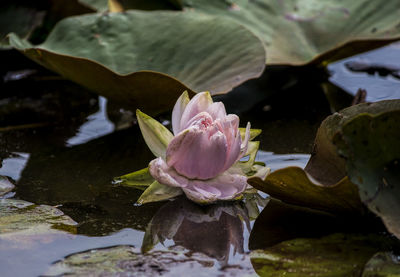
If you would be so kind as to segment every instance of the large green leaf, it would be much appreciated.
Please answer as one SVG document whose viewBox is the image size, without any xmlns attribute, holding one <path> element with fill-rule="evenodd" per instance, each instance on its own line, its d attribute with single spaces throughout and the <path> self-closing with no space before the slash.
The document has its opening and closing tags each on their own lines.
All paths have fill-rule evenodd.
<svg viewBox="0 0 400 277">
<path fill-rule="evenodd" d="M 300 238 L 283 242 L 263 250 L 258 250 L 251 252 L 250 256 L 254 267 L 257 273 L 261 276 L 325 276 L 352 276 L 356 277 L 360 276 L 366 263 L 377 251 L 381 250 L 390 249 L 393 241 L 383 236 L 372 234 L 368 235 L 362 234 L 343 234 L 339 233 L 319 238 Z"/>
<path fill-rule="evenodd" d="M 358 185 L 361 199 L 371 210 L 382 218 L 388 230 L 400 238 L 400 126 L 400 107 L 396 110 L 382 113 L 377 115 L 361 114 L 345 124 L 334 138 L 334 142 L 346 159 L 346 168 L 352 182 Z M 400 105 L 400 101 L 396 103 Z"/>
<path fill-rule="evenodd" d="M 142 11 L 128 11 L 123 13 L 93 14 L 67 18 L 58 23 L 46 41 L 42 45 L 34 46 L 12 34 L 10 38 L 10 44 L 38 63 L 58 73 L 107 97 L 117 100 L 129 107 L 140 107 L 145 111 L 159 112 L 171 108 L 178 97 L 185 89 L 190 92 L 208 90 L 214 94 L 228 92 L 234 87 L 249 79 L 258 77 L 264 69 L 265 51 L 261 41 L 247 29 L 224 18 L 210 16 L 201 14 L 161 11 L 146 12 Z"/>
<path fill-rule="evenodd" d="M 227 1 L 205 0 L 182 0 L 182 4 L 186 11 L 203 13 L 227 17 L 246 26 L 262 39 L 268 52 L 267 64 L 278 64 L 301 65 L 312 62 L 319 63 L 323 61 L 331 61 L 346 57 L 365 50 L 375 48 L 396 39 L 400 39 L 400 2 L 396 0 L 377 0 L 373 1 L 367 0 L 345 0 L 341 1 L 333 0 L 287 0 L 283 1 L 273 0 L 239 0 Z"/>
</svg>

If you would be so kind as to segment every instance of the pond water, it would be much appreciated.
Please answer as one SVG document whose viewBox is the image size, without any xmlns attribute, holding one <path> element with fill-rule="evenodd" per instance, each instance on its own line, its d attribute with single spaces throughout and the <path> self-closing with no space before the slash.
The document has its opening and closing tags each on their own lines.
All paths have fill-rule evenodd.
<svg viewBox="0 0 400 277">
<path fill-rule="evenodd" d="M 288 213 L 292 208 L 268 203 L 267 195 L 261 193 L 257 199 L 246 199 L 243 203 L 221 204 L 201 208 L 181 198 L 174 201 L 134 206 L 142 191 L 113 185 L 112 178 L 144 168 L 153 157 L 143 140 L 132 112 L 121 109 L 116 105 L 46 71 L 18 56 L 21 68 L 14 64 L 1 69 L 3 77 L 0 116 L 0 176 L 6 176 L 16 187 L 2 196 L 4 205 L 7 198 L 24 200 L 36 204 L 56 207 L 76 222 L 72 232 L 58 231 L 51 235 L 38 228 L 9 237 L 0 237 L 0 260 L 1 276 L 55 276 L 72 272 L 82 275 L 97 274 L 84 268 L 82 259 L 94 264 L 104 258 L 110 271 L 116 273 L 129 269 L 136 273 L 131 276 L 153 276 L 159 274 L 172 276 L 255 276 L 255 263 L 250 260 L 250 250 L 264 247 L 266 236 L 275 237 L 275 243 L 307 234 L 327 234 L 326 230 L 311 233 L 310 229 L 318 229 L 319 221 L 311 221 L 306 211 L 301 211 L 296 223 L 309 225 L 306 229 L 298 226 L 290 235 L 284 229 L 291 223 L 274 221 L 275 236 L 259 227 L 250 237 L 256 215 L 266 205 L 278 215 Z M 275 68 L 273 72 L 266 72 L 260 80 L 249 81 L 229 94 L 215 98 L 225 103 L 229 112 L 239 113 L 243 125 L 250 120 L 252 127 L 262 129 L 260 150 L 256 159 L 267 164 L 273 171 L 288 166 L 304 167 L 308 161 L 317 129 L 322 120 L 332 111 L 318 83 L 311 79 L 301 80 L 302 73 L 297 73 L 293 69 Z M 354 95 L 360 87 L 367 90 L 367 101 L 400 98 L 400 80 L 393 69 L 386 77 L 373 72 L 374 67 L 397 66 L 400 61 L 400 45 L 395 44 L 329 65 L 331 82 Z M 350 71 L 347 63 L 361 60 L 373 63 L 367 73 Z M 169 127 L 169 114 L 163 114 L 156 118 Z M 280 80 L 271 81 L 268 75 L 280 74 Z M 63 258 L 78 258 L 81 251 L 83 256 L 79 262 Z M 0 228 L 7 226 L 0 218 Z M 269 217 L 265 210 L 260 218 Z M 262 220 L 258 220 L 257 226 L 263 226 Z M 131 262 L 127 257 L 134 257 L 135 262 Z M 115 256 L 122 257 L 114 261 Z"/>
</svg>

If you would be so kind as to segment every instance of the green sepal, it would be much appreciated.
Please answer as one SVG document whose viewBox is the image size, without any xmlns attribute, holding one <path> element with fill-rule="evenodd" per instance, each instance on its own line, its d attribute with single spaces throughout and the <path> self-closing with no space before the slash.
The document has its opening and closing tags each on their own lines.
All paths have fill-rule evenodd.
<svg viewBox="0 0 400 277">
<path fill-rule="evenodd" d="M 151 176 L 148 168 L 145 168 L 140 170 L 118 177 L 117 176 L 114 180 L 116 184 L 128 187 L 132 187 L 138 189 L 144 190 L 150 186 L 154 181 L 154 178 Z"/>
<path fill-rule="evenodd" d="M 162 201 L 170 199 L 180 195 L 183 193 L 181 188 L 168 186 L 160 183 L 157 181 L 155 181 L 145 190 L 137 201 L 137 204 L 144 204 L 154 202 Z"/>
</svg>

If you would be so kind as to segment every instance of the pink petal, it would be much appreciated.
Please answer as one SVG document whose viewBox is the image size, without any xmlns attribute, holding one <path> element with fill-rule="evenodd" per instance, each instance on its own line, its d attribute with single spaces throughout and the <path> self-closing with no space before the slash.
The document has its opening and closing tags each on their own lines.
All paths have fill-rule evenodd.
<svg viewBox="0 0 400 277">
<path fill-rule="evenodd" d="M 212 179 L 204 180 L 189 179 L 178 174 L 173 168 L 168 166 L 162 158 L 158 158 L 150 162 L 149 166 L 150 174 L 159 182 L 166 185 L 177 187 L 182 187 L 187 197 L 193 201 L 200 203 L 211 203 L 220 200 L 229 200 L 234 199 L 244 192 L 247 186 L 247 177 L 239 174 L 225 172 Z"/>
<path fill-rule="evenodd" d="M 230 114 L 224 118 L 221 122 L 222 129 L 227 139 L 228 147 L 228 152 L 227 159 L 224 166 L 224 171 L 231 167 L 239 158 L 240 151 L 241 145 L 241 139 L 240 132 L 238 128 L 239 124 L 239 118 L 235 115 Z"/>
<path fill-rule="evenodd" d="M 200 130 L 201 129 L 205 129 L 213 124 L 213 120 L 211 116 L 206 112 L 200 112 L 188 121 L 183 127 L 183 129 L 186 129 L 192 126 L 198 126 Z"/>
<path fill-rule="evenodd" d="M 186 107 L 190 100 L 188 94 L 186 90 L 178 99 L 173 109 L 172 114 L 172 126 L 174 135 L 176 135 L 181 131 L 180 124 L 182 115 Z"/>
<path fill-rule="evenodd" d="M 236 174 L 230 174 L 226 172 L 220 175 L 215 178 L 208 180 L 190 180 L 189 185 L 184 188 L 183 189 L 187 197 L 193 201 L 200 203 L 209 203 L 214 202 L 218 200 L 230 200 L 234 199 L 244 192 L 247 186 L 247 179 L 245 176 Z"/>
<path fill-rule="evenodd" d="M 183 131 L 170 142 L 167 149 L 166 157 L 168 166 L 175 168 L 178 173 L 190 179 L 207 179 L 212 178 L 222 172 L 227 156 L 227 145 L 226 138 L 223 133 L 220 132 L 216 126 L 211 126 L 204 130 L 200 129 L 197 125 L 189 128 Z"/>
<path fill-rule="evenodd" d="M 174 187 L 185 187 L 188 185 L 189 181 L 185 178 L 184 177 L 177 174 L 174 169 L 169 167 L 162 158 L 159 157 L 151 161 L 149 165 L 149 171 L 152 177 L 162 184 Z"/>
<path fill-rule="evenodd" d="M 221 102 L 216 102 L 212 104 L 207 108 L 206 112 L 210 114 L 213 119 L 213 120 L 222 119 L 226 117 L 226 112 L 224 104 Z"/>
<path fill-rule="evenodd" d="M 196 94 L 190 101 L 187 105 L 182 115 L 180 122 L 180 129 L 183 130 L 183 126 L 185 126 L 189 120 L 199 113 L 207 110 L 207 109 L 213 102 L 209 92 L 203 92 Z"/>
</svg>

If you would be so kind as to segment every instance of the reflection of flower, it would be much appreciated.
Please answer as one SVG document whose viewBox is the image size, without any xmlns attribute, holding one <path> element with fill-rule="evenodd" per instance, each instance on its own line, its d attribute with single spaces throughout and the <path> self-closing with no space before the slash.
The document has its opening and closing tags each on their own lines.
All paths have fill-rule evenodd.
<svg viewBox="0 0 400 277">
<path fill-rule="evenodd" d="M 168 186 L 181 188 L 190 199 L 196 202 L 205 203 L 213 202 L 217 200 L 230 200 L 240 196 L 247 186 L 247 179 L 240 167 L 234 165 L 246 154 L 250 137 L 250 124 L 247 125 L 243 141 L 239 130 L 239 117 L 232 114 L 226 114 L 225 108 L 222 102 L 213 103 L 210 94 L 206 92 L 199 93 L 191 101 L 185 91 L 175 105 L 172 115 L 172 126 L 175 135 L 168 143 L 165 155 L 150 162 L 149 167 L 150 175 L 160 183 Z M 140 126 L 144 135 L 146 134 L 142 123 Z M 147 139 L 147 143 L 152 140 Z"/>
<path fill-rule="evenodd" d="M 226 263 L 229 257 L 229 252 L 233 248 L 234 253 L 243 253 L 243 224 L 242 220 L 244 220 L 249 228 L 249 221 L 246 210 L 240 204 L 214 205 L 203 207 L 194 204 L 182 197 L 174 201 L 165 204 L 155 215 L 147 228 L 142 247 L 142 251 L 146 252 L 152 249 L 154 245 L 159 242 L 163 243 L 166 239 L 172 239 L 177 244 L 195 252 L 203 253 L 220 261 Z"/>
</svg>

